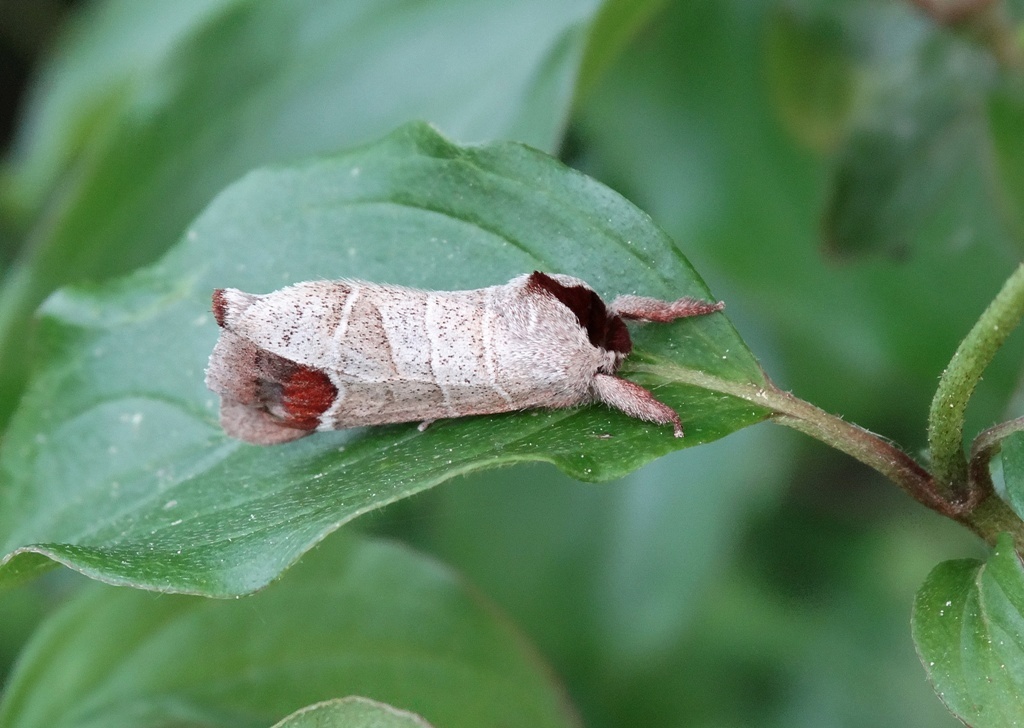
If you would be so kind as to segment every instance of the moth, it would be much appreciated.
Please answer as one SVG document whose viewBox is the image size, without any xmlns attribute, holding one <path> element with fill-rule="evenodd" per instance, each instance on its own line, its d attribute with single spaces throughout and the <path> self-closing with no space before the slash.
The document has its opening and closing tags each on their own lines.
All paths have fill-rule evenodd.
<svg viewBox="0 0 1024 728">
<path fill-rule="evenodd" d="M 437 419 L 542 408 L 566 408 L 599 401 L 630 416 L 659 424 L 672 425 L 676 438 L 684 435 L 679 415 L 645 388 L 615 375 L 633 347 L 625 320 L 664 322 L 721 311 L 725 304 L 686 297 L 672 302 L 631 295 L 618 296 L 609 306 L 583 281 L 567 275 L 532 272 L 503 284 L 474 290 L 439 292 L 350 280 L 301 282 L 262 296 L 230 288 L 216 289 L 211 304 L 220 332 L 206 371 L 206 385 L 221 398 L 220 422 L 228 435 L 258 445 L 284 443 L 318 431 L 419 421 L 421 430 Z"/>
</svg>

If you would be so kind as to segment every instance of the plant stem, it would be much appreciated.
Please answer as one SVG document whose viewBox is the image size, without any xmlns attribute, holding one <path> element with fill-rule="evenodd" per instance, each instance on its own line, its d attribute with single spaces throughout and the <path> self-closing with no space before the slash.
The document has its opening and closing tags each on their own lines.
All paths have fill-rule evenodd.
<svg viewBox="0 0 1024 728">
<path fill-rule="evenodd" d="M 864 429 L 777 388 L 768 381 L 765 386 L 729 381 L 695 370 L 664 363 L 650 365 L 638 364 L 631 367 L 634 371 L 648 371 L 675 381 L 734 396 L 769 410 L 772 420 L 807 434 L 871 467 L 894 482 L 920 503 L 947 516 L 957 518 L 969 504 L 944 500 L 936 491 L 931 475 L 910 456 L 888 441 Z"/>
<path fill-rule="evenodd" d="M 791 400 L 790 412 L 775 414 L 774 421 L 807 434 L 871 467 L 901 487 L 918 502 L 949 517 L 956 517 L 967 504 L 946 501 L 936 493 L 931 475 L 917 461 L 888 441 L 857 425 L 847 422 L 785 392 L 778 393 Z"/>
<path fill-rule="evenodd" d="M 656 364 L 637 363 L 629 367 L 634 371 L 643 371 L 677 382 L 736 397 L 768 410 L 771 420 L 805 433 L 869 466 L 895 483 L 920 503 L 966 526 L 988 543 L 994 544 L 1000 533 L 1009 532 L 1014 539 L 1018 552 L 1024 553 L 1024 523 L 994 491 L 988 478 L 988 487 L 976 488 L 965 500 L 948 500 L 937 488 L 933 476 L 911 456 L 881 437 L 777 388 L 768 380 L 763 386 L 725 380 L 695 369 L 660 362 Z M 1024 427 L 1023 419 L 998 426 L 981 435 L 976 453 L 979 463 L 983 457 L 986 477 L 988 460 L 1003 437 Z"/>
<path fill-rule="evenodd" d="M 968 402 L 985 369 L 1008 336 L 1024 316 L 1024 263 L 1016 269 L 961 343 L 941 377 L 930 411 L 928 429 L 928 436 L 933 477 L 944 501 L 965 502 L 971 499 L 968 465 L 963 448 L 964 416 Z"/>
<path fill-rule="evenodd" d="M 984 497 L 968 511 L 955 519 L 969 528 L 990 544 L 994 544 L 1000 533 L 1009 533 L 1015 542 L 1015 550 L 1020 554 L 1024 554 L 1024 524 L 1010 506 L 993 491 Z"/>
<path fill-rule="evenodd" d="M 637 363 L 629 367 L 636 371 L 647 371 L 666 379 L 739 398 L 765 409 L 771 419 L 809 435 L 875 469 L 902 488 L 918 502 L 969 527 L 988 542 L 994 543 L 1000 532 L 1011 532 L 1019 551 L 1024 554 L 1024 523 L 994 491 L 988 469 L 989 461 L 1007 435 L 1024 429 L 1024 418 L 1004 423 L 982 433 L 975 441 L 969 464 L 963 450 L 963 429 L 966 406 L 986 367 L 1024 315 L 1024 264 L 1019 265 L 961 343 L 941 378 L 930 412 L 928 431 L 932 473 L 889 441 L 777 388 L 765 375 L 763 384 L 729 381 L 700 371 L 664 362 Z"/>
<path fill-rule="evenodd" d="M 968 470 L 968 476 L 974 491 L 985 497 L 994 491 L 989 468 L 989 462 L 1000 451 L 1002 442 L 1008 436 L 1024 430 L 1024 418 L 1018 418 L 997 425 L 984 431 L 977 436 L 972 444 Z"/>
</svg>

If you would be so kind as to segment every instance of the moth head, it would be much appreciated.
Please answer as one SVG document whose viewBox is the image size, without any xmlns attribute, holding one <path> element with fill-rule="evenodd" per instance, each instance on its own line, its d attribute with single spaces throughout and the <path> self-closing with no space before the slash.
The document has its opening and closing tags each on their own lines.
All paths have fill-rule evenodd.
<svg viewBox="0 0 1024 728">
<path fill-rule="evenodd" d="M 606 305 L 597 293 L 581 280 L 562 275 L 551 275 L 536 271 L 529 276 L 526 286 L 527 290 L 547 293 L 556 298 L 574 314 L 581 328 L 585 330 L 590 343 L 608 354 L 608 364 L 601 368 L 602 373 L 613 374 L 633 348 L 629 332 L 621 317 L 609 312 Z"/>
</svg>

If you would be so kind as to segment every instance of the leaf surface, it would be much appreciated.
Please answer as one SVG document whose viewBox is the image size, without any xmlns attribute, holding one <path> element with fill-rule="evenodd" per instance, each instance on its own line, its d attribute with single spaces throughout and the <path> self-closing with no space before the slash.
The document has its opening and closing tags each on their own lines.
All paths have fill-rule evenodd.
<svg viewBox="0 0 1024 728">
<path fill-rule="evenodd" d="M 173 55 L 176 47 L 207 25 L 217 22 L 217 14 L 246 0 L 180 0 L 174 3 L 139 3 L 132 0 L 99 0 L 80 9 L 71 19 L 67 29 L 43 63 L 38 79 L 29 90 L 22 121 L 12 144 L 8 185 L 3 191 L 7 204 L 25 213 L 36 212 L 76 156 L 83 153 L 94 134 L 101 134 L 105 125 L 115 123 L 118 114 L 152 83 L 156 69 Z"/>
<path fill-rule="evenodd" d="M 260 588 L 341 523 L 462 473 L 522 461 L 549 461 L 576 479 L 603 480 L 618 477 L 668 452 L 721 437 L 768 415 L 741 400 L 685 385 L 678 378 L 689 370 L 754 387 L 765 384 L 760 368 L 726 318 L 721 314 L 634 329 L 635 351 L 623 372 L 682 414 L 688 436 L 674 439 L 671 429 L 638 421 L 602 406 L 439 421 L 421 433 L 414 424 L 321 434 L 279 447 L 259 448 L 228 439 L 217 425 L 217 398 L 203 384 L 203 370 L 217 334 L 208 299 L 216 286 L 264 293 L 299 280 L 346 277 L 452 291 L 495 284 L 535 269 L 578 275 L 607 297 L 630 291 L 666 299 L 712 296 L 674 244 L 644 213 L 610 190 L 540 153 L 514 143 L 464 148 L 451 144 L 426 125 L 413 124 L 374 144 L 331 159 L 252 173 L 223 193 L 189 229 L 180 246 L 157 266 L 105 287 L 64 291 L 46 305 L 43 326 L 49 345 L 45 366 L 30 388 L 0 451 L 2 580 L 43 563 L 17 554 L 40 553 L 113 583 L 213 595 L 241 594 Z"/>
<path fill-rule="evenodd" d="M 971 147 L 979 155 L 948 178 L 956 189 L 951 204 L 942 202 L 914 243 L 914 255 L 900 263 L 880 258 L 841 266 L 821 255 L 822 182 L 835 170 L 799 143 L 827 144 L 868 101 L 852 81 L 895 80 L 906 68 L 904 37 L 923 41 L 947 33 L 926 23 L 909 3 L 822 2 L 799 0 L 773 6 L 736 2 L 674 4 L 645 36 L 613 66 L 581 110 L 577 129 L 586 146 L 583 170 L 613 185 L 655 218 L 684 248 L 706 277 L 731 288 L 716 292 L 730 303 L 729 313 L 763 360 L 776 347 L 778 357 L 769 369 L 801 398 L 875 431 L 889 432 L 912 448 L 923 430 L 909 413 L 927 411 L 937 378 L 961 339 L 1020 260 L 1018 245 L 1005 235 L 990 184 L 981 180 L 994 170 L 984 145 Z M 1024 338 L 1007 342 L 1008 350 L 986 373 L 986 387 L 975 395 L 966 430 L 978 432 L 998 419 L 1018 381 Z M 965 88 L 942 85 L 943 61 L 967 73 L 973 58 L 960 41 L 938 40 L 925 92 L 960 94 Z M 892 242 L 914 226 L 909 216 L 887 229 L 876 207 L 859 224 L 886 232 Z M 945 159 L 968 151 L 956 133 L 936 152 Z M 969 120 L 984 138 L 983 104 Z M 880 68 L 879 74 L 860 74 L 857 67 L 869 60 Z M 846 49 L 863 52 L 845 59 Z M 969 56 L 959 67 L 959 52 Z"/>
<path fill-rule="evenodd" d="M 254 597 L 227 601 L 91 586 L 46 620 L 25 650 L 0 703 L 1 728 L 71 728 L 187 726 L 220 727 L 269 726 L 298 709 L 341 694 L 365 696 L 423 716 L 437 725 L 471 728 L 488 725 L 528 728 L 568 728 L 576 724 L 560 688 L 523 638 L 494 608 L 444 566 L 391 543 L 342 536 L 310 556 L 279 582 Z M 294 725 L 316 725 L 307 718 L 292 717 Z M 397 725 L 424 725 L 407 719 Z"/>
<path fill-rule="evenodd" d="M 415 3 L 373 0 L 223 0 L 218 4 L 137 3 L 120 0 L 105 9 L 51 74 L 53 100 L 26 133 L 31 140 L 10 182 L 11 195 L 38 217 L 27 248 L 5 278 L 0 298 L 0 423 L 5 422 L 19 395 L 28 367 L 29 318 L 48 294 L 64 284 L 110 278 L 152 262 L 178 239 L 184 229 L 222 187 L 256 166 L 338 151 L 378 137 L 389 129 L 415 119 L 430 121 L 461 142 L 512 138 L 552 152 L 558 144 L 573 95 L 574 80 L 599 0 L 518 0 L 512 3 L 481 3 L 470 0 L 433 0 Z M 129 51 L 137 36 L 150 36 L 149 51 Z M 60 78 L 81 81 L 72 90 Z"/>
<path fill-rule="evenodd" d="M 1024 91 L 1018 88 L 1013 91 L 1005 89 L 989 97 L 988 116 L 995 170 L 999 184 L 999 198 L 1006 217 L 1018 236 L 1024 235 L 1024 136 L 1020 131 L 1024 126 Z"/>
<path fill-rule="evenodd" d="M 1024 519 L 1024 432 L 1018 432 L 1010 435 L 1003 440 L 1000 446 L 1000 460 L 1002 467 L 1003 482 L 1006 490 L 1006 499 L 1018 516 Z"/>
<path fill-rule="evenodd" d="M 1024 567 L 1013 548 L 1012 540 L 1004 533 L 986 562 L 971 560 L 947 561 L 936 567 L 922 586 L 915 600 L 912 624 L 915 643 L 920 657 L 939 696 L 949 709 L 972 728 L 1009 728 L 1019 726 L 1024 710 Z"/>
<path fill-rule="evenodd" d="M 275 725 L 274 728 L 431 728 L 429 724 L 420 717 L 405 711 L 400 711 L 390 706 L 363 698 L 352 697 L 328 701 L 304 708 Z"/>
<path fill-rule="evenodd" d="M 901 59 L 886 59 L 875 67 L 862 70 L 862 74 L 875 82 L 861 93 L 866 100 L 857 107 L 836 158 L 830 194 L 823 213 L 822 232 L 829 251 L 845 257 L 876 253 L 906 258 L 917 244 L 928 240 L 932 220 L 948 218 L 951 211 L 959 212 L 965 200 L 975 205 L 980 193 L 989 194 L 988 170 L 978 163 L 988 146 L 983 91 L 988 76 L 985 58 L 964 45 L 944 37 L 917 40 L 918 49 Z"/>
</svg>

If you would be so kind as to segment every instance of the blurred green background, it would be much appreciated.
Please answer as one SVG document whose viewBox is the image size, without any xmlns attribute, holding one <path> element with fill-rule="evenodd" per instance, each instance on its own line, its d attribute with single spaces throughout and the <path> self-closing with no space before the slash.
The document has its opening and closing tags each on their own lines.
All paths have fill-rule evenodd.
<svg viewBox="0 0 1024 728">
<path fill-rule="evenodd" d="M 610 1 L 597 13 L 578 76 L 488 95 L 486 74 L 464 93 L 413 104 L 404 86 L 381 86 L 349 111 L 353 128 L 337 129 L 336 149 L 384 135 L 407 107 L 462 141 L 484 141 L 494 128 L 542 147 L 626 195 L 669 232 L 705 279 L 772 378 L 795 394 L 920 453 L 930 395 L 957 343 L 1020 258 L 1024 156 L 1020 91 L 1020 2 L 995 3 L 999 17 L 963 27 L 946 27 L 908 2 L 803 0 L 633 3 Z M 515 468 L 462 478 L 360 520 L 355 526 L 404 540 L 454 566 L 521 625 L 561 679 L 588 726 L 959 726 L 936 699 L 914 652 L 908 623 L 913 594 L 939 560 L 982 554 L 982 546 L 961 528 L 920 507 L 867 468 L 783 428 L 762 424 L 714 444 L 671 455 L 616 483 L 576 484 L 549 467 Z M 89 142 L 122 97 L 157 108 L 177 79 L 140 72 L 144 94 L 124 80 L 101 87 L 87 65 L 103 53 L 102 43 L 83 52 L 82 37 L 102 40 L 103 3 L 0 0 L 0 130 L 8 157 L 0 234 L 0 259 L 9 289 L 26 259 L 51 267 L 31 280 L 41 299 L 54 286 L 113 275 L 154 259 L 185 226 L 168 211 L 165 240 L 93 256 L 83 268 L 47 249 L 65 192 L 104 146 Z M 35 626 L 85 580 L 62 570 L 0 596 L 0 671 L 6 672 Z M 1010 342 L 986 377 L 969 414 L 969 434 L 1019 411 L 1020 340 Z M 481 48 L 507 33 L 523 45 L 541 31 L 497 24 L 481 29 Z M 263 154 L 237 154 L 240 165 L 312 153 L 300 145 Z M 8 415 L 31 365 L 26 359 L 4 385 Z M 438 2 L 425 9 L 420 22 L 443 22 L 463 4 Z M 187 25 L 238 3 L 190 3 Z M 543 62 L 555 64 L 579 31 L 572 25 Z M 156 155 L 152 147 L 125 145 L 117 168 L 131 170 L 133 149 Z M 187 222 L 197 211 L 179 199 L 168 203 Z M 497 111 L 512 120 L 504 124 L 470 123 Z M 132 35 L 128 11 L 111 32 Z M 466 108 L 461 126 L 439 109 Z M 467 47 L 458 61 L 469 66 L 480 49 Z M 577 2 L 569 15 L 596 11 Z"/>
</svg>

